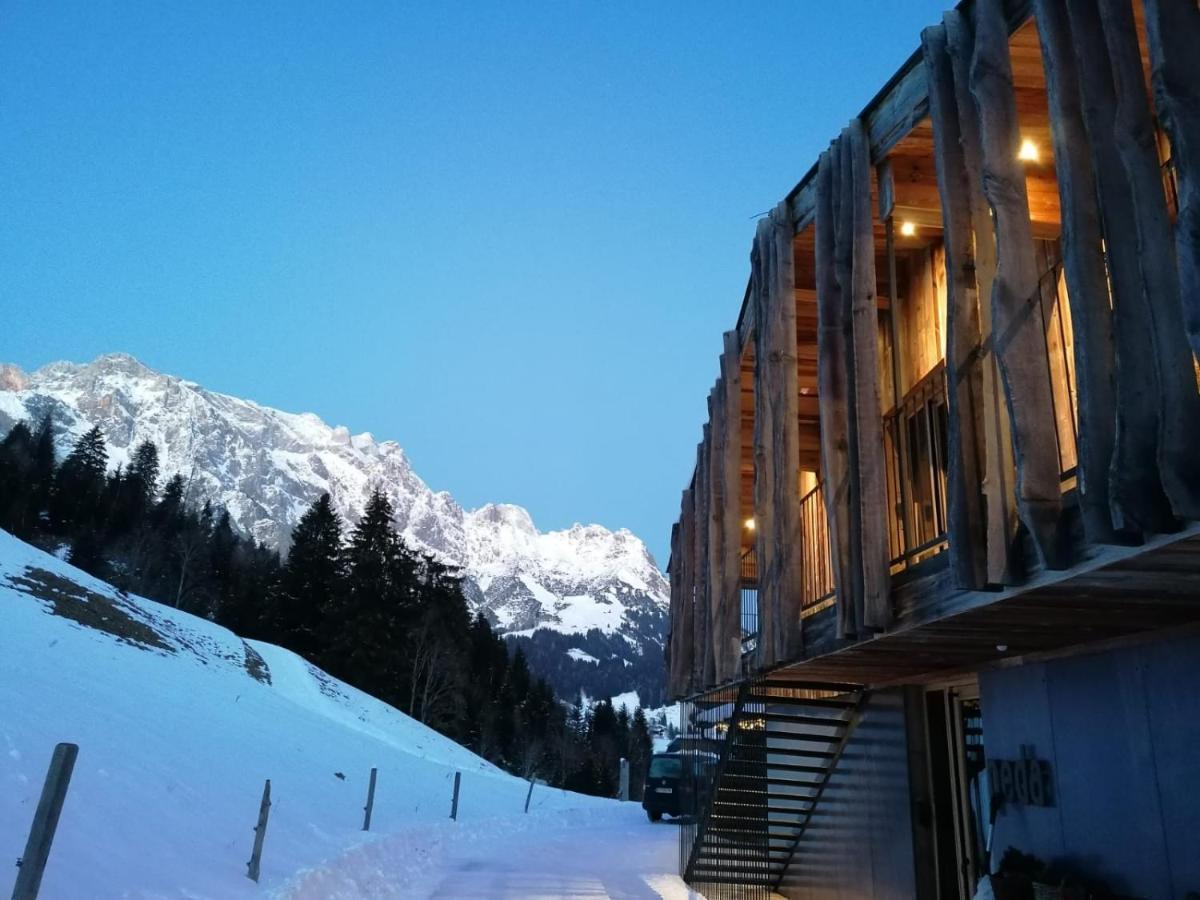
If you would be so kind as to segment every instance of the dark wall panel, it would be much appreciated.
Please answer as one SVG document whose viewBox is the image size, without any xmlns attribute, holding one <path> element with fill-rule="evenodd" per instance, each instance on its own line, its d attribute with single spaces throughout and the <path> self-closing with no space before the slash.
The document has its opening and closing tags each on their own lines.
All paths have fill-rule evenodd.
<svg viewBox="0 0 1200 900">
<path fill-rule="evenodd" d="M 992 758 L 1017 759 L 1021 745 L 1034 745 L 1036 755 L 1052 763 L 1057 801 L 1055 808 L 1008 807 L 997 822 L 995 859 L 1010 845 L 1048 860 L 1061 860 L 1080 870 L 1106 879 L 1112 888 L 1140 897 L 1174 897 L 1200 888 L 1200 807 L 1196 801 L 1200 788 L 1200 639 L 1187 637 L 1017 668 L 980 674 L 987 753 Z"/>
<path fill-rule="evenodd" d="M 1055 767 L 1067 860 L 1079 869 L 1105 878 L 1114 889 L 1149 897 L 1171 897 L 1161 830 L 1161 814 L 1148 751 L 1148 736 L 1140 674 L 1133 658 L 1125 652 L 1063 660 L 1050 666 L 1049 693 L 1056 740 Z"/>
<path fill-rule="evenodd" d="M 780 887 L 780 893 L 796 900 L 839 900 L 864 897 L 910 900 L 915 893 L 904 701 L 901 691 L 888 691 L 873 695 L 829 784 Z"/>
<path fill-rule="evenodd" d="M 1154 752 L 1154 766 L 1163 818 L 1163 832 L 1173 888 L 1172 896 L 1180 897 L 1189 891 L 1200 891 L 1200 641 L 1188 639 L 1160 643 L 1143 649 L 1141 656 L 1145 673 L 1145 694 Z"/>
<path fill-rule="evenodd" d="M 984 676 L 980 682 L 986 756 L 999 759 L 1019 759 L 1021 744 L 1032 745 L 1037 757 L 1049 759 L 1054 756 L 1054 734 L 1049 705 L 1047 672 L 1045 665 L 1030 665 L 1003 672 L 1003 678 Z M 996 826 L 997 832 L 993 847 L 993 868 L 1007 846 L 1043 848 L 1044 857 L 1060 857 L 1064 852 L 1060 807 L 1013 806 L 1005 809 Z"/>
</svg>

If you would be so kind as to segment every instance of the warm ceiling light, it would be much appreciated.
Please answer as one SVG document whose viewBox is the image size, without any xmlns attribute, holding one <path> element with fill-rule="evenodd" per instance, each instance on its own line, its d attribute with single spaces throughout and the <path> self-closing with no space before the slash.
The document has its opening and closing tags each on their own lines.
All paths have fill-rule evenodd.
<svg viewBox="0 0 1200 900">
<path fill-rule="evenodd" d="M 911 221 L 905 221 L 901 223 L 900 230 L 900 234 L 905 237 L 911 237 L 915 235 L 916 231 L 916 224 Z"/>
<path fill-rule="evenodd" d="M 749 518 L 745 520 L 744 525 L 747 530 L 754 530 L 756 526 L 755 519 L 753 518 Z"/>
<path fill-rule="evenodd" d="M 1039 162 L 1039 150 L 1037 144 L 1029 138 L 1024 138 L 1021 143 L 1018 154 L 1018 159 L 1027 162 Z"/>
</svg>

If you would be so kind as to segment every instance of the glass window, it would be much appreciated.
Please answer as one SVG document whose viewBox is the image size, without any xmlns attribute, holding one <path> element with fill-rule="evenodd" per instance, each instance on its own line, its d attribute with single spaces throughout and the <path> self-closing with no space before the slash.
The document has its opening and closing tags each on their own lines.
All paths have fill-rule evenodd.
<svg viewBox="0 0 1200 900">
<path fill-rule="evenodd" d="M 679 758 L 669 757 L 654 757 L 651 762 L 649 770 L 649 777 L 656 778 L 679 778 L 682 774 L 682 763 Z"/>
</svg>

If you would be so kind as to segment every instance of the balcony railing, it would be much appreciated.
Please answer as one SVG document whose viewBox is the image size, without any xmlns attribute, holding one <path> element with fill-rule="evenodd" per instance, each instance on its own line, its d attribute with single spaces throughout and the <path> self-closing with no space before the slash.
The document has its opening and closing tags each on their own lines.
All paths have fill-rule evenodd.
<svg viewBox="0 0 1200 900">
<path fill-rule="evenodd" d="M 741 648 L 743 656 L 753 653 L 757 646 L 759 630 L 758 580 L 757 553 L 752 547 L 743 552 L 740 561 L 741 640 Z"/>
<path fill-rule="evenodd" d="M 810 615 L 831 604 L 835 595 L 835 586 L 831 556 L 827 517 L 825 507 L 823 485 L 819 483 L 801 499 L 800 508 L 802 601 L 802 616 Z"/>
<path fill-rule="evenodd" d="M 888 521 L 890 561 L 893 572 L 897 571 L 942 551 L 947 545 L 947 435 L 948 415 L 944 361 L 940 361 L 905 396 L 899 405 L 884 415 L 884 429 L 888 506 L 893 512 Z"/>
</svg>

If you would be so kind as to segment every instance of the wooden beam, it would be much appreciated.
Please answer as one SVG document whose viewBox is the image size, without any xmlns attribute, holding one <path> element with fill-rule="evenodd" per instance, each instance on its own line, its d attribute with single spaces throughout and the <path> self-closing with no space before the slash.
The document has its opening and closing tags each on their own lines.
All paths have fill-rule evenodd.
<svg viewBox="0 0 1200 900">
<path fill-rule="evenodd" d="M 1194 355 L 1200 359 L 1200 51 L 1200 11 L 1195 4 L 1178 0 L 1144 0 L 1145 19 L 1156 109 L 1171 146 L 1171 160 L 1177 184 L 1178 212 L 1175 227 L 1175 241 L 1186 329 Z"/>
<path fill-rule="evenodd" d="M 757 294 L 755 455 L 756 463 L 755 489 L 759 575 L 760 632 L 758 644 L 758 664 L 763 667 L 799 654 L 801 589 L 799 539 L 799 431 L 793 233 L 787 202 L 783 202 L 758 224 L 752 263 Z"/>
<path fill-rule="evenodd" d="M 1067 12 L 1061 0 L 1034 0 L 1048 98 L 1057 182 L 1061 198 L 1062 248 L 1073 333 L 1078 416 L 1077 483 L 1085 534 L 1092 543 L 1110 543 L 1115 539 L 1110 504 L 1109 478 L 1116 442 L 1116 362 L 1111 305 L 1103 252 L 1102 231 L 1095 187 L 1095 174 L 1082 113 L 1078 71 Z"/>
<path fill-rule="evenodd" d="M 1176 517 L 1200 519 L 1200 394 L 1197 389 L 1193 358 L 1187 339 L 1172 234 L 1155 146 L 1154 128 L 1145 87 L 1141 56 L 1132 8 L 1128 0 L 1099 0 L 1098 7 L 1112 67 L 1116 98 L 1115 137 L 1133 197 L 1142 287 L 1152 309 L 1164 411 L 1161 417 L 1158 459 L 1162 483 Z"/>
<path fill-rule="evenodd" d="M 880 500 L 887 496 L 882 427 L 878 349 L 879 332 L 871 192 L 871 165 L 866 133 L 862 121 L 855 118 L 843 134 L 850 166 L 850 190 L 844 213 L 851 220 L 851 291 L 849 301 L 852 331 L 854 369 L 853 373 L 858 503 L 860 512 L 859 559 L 863 577 L 862 626 L 871 629 L 885 629 L 891 621 L 888 528 L 887 517 L 894 513 Z"/>
<path fill-rule="evenodd" d="M 815 218 L 816 238 L 815 258 L 819 317 L 818 329 L 821 460 L 824 483 L 824 496 L 830 541 L 830 551 L 838 597 L 838 634 L 849 635 L 857 632 L 853 595 L 853 560 L 851 542 L 849 428 L 849 352 L 845 312 L 836 265 L 836 222 L 834 216 L 834 198 L 838 164 L 837 144 L 833 144 L 819 159 Z"/>
<path fill-rule="evenodd" d="M 983 163 L 978 111 L 970 91 L 970 69 L 974 46 L 973 30 L 966 16 L 957 10 L 949 10 L 943 17 L 954 80 L 955 100 L 968 189 L 967 197 L 971 220 L 976 289 L 979 300 L 979 324 L 982 355 L 981 361 L 982 447 L 980 451 L 986 523 L 986 556 L 987 582 L 996 585 L 1016 581 L 1011 552 L 1017 526 L 1014 490 L 1014 465 L 1010 423 L 992 343 L 993 328 L 991 300 L 996 269 L 996 246 L 993 220 L 983 189 Z"/>
<path fill-rule="evenodd" d="M 1002 0 L 978 0 L 975 6 L 975 38 L 969 85 L 979 111 L 984 190 L 994 214 L 998 266 L 992 290 L 993 341 L 1010 415 L 1016 473 L 1018 515 L 1030 534 L 1042 566 L 1059 569 L 1066 565 L 1060 539 L 1061 496 L 1060 479 L 1051 387 L 1046 375 L 1047 344 L 1039 319 L 1031 315 L 1030 301 L 1037 295 L 1039 277 L 1035 262 L 1024 173 L 1019 160 L 1020 133 L 1013 93 L 1007 29 Z"/>
<path fill-rule="evenodd" d="M 925 29 L 922 33 L 922 44 L 929 85 L 931 114 L 934 123 L 935 153 L 944 227 L 947 277 L 947 329 L 946 356 L 948 408 L 948 523 L 950 559 L 956 585 L 963 589 L 981 589 L 987 582 L 987 534 L 983 508 L 980 452 L 983 442 L 982 369 L 978 353 L 980 343 L 979 300 L 975 277 L 974 246 L 967 175 L 954 88 L 954 70 L 949 54 L 945 25 Z"/>
<path fill-rule="evenodd" d="M 1068 19 L 1077 66 L 1083 117 L 1094 169 L 1113 311 L 1116 364 L 1116 435 L 1109 489 L 1114 526 L 1121 532 L 1166 532 L 1174 527 L 1173 515 L 1157 468 L 1160 419 L 1178 412 L 1164 408 L 1153 311 L 1142 288 L 1133 199 L 1116 141 L 1116 98 L 1112 68 L 1095 0 L 1067 0 Z"/>
<path fill-rule="evenodd" d="M 720 563 L 721 575 L 720 598 L 716 611 L 721 644 L 717 649 L 718 684 L 741 675 L 741 589 L 740 578 L 742 522 L 740 510 L 741 422 L 741 363 L 736 331 L 727 331 L 723 336 L 724 353 L 721 358 L 721 385 L 723 389 L 720 404 L 721 414 L 718 427 L 723 433 L 719 475 L 722 489 L 722 501 L 717 511 L 723 538 Z"/>
</svg>

